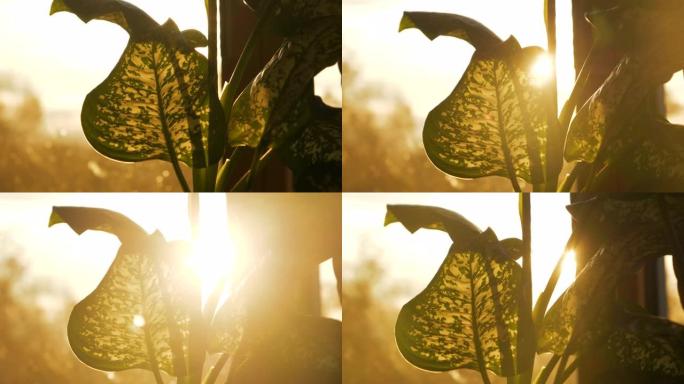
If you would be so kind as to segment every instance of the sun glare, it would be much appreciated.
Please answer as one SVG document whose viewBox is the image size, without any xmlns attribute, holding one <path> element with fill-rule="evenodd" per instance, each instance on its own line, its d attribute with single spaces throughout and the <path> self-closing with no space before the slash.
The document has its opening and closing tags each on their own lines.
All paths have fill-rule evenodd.
<svg viewBox="0 0 684 384">
<path fill-rule="evenodd" d="M 199 278 L 202 285 L 202 299 L 203 303 L 221 281 L 229 289 L 231 278 L 231 271 L 234 267 L 234 246 L 228 231 L 225 197 L 221 196 L 216 197 L 204 195 L 200 199 L 200 206 L 199 229 L 197 237 L 193 242 L 191 253 L 188 260 L 188 265 Z"/>
<path fill-rule="evenodd" d="M 144 317 L 142 315 L 136 314 L 138 315 L 134 315 L 133 319 L 133 323 L 134 327 L 139 328 L 140 328 L 144 327 L 146 322 L 145 321 Z"/>
<path fill-rule="evenodd" d="M 553 63 L 550 56 L 544 52 L 538 57 L 532 65 L 531 70 L 531 82 L 535 87 L 540 87 L 548 83 L 552 77 L 553 71 Z"/>
</svg>

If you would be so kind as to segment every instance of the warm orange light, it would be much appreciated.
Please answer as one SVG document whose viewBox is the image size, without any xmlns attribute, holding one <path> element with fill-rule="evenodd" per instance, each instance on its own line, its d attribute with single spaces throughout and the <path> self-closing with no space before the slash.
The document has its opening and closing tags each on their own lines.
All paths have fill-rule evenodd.
<svg viewBox="0 0 684 384">
<path fill-rule="evenodd" d="M 546 84 L 551 80 L 553 73 L 553 63 L 550 56 L 544 52 L 536 59 L 532 65 L 531 70 L 531 82 L 533 86 L 541 87 Z"/>
</svg>

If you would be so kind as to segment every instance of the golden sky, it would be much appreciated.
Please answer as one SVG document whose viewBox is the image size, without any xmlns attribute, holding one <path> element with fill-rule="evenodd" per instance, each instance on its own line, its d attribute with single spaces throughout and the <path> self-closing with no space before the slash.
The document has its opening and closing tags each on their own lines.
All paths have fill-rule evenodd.
<svg viewBox="0 0 684 384">
<path fill-rule="evenodd" d="M 400 224 L 383 225 L 387 204 L 410 204 L 439 206 L 459 213 L 483 230 L 490 226 L 500 239 L 521 236 L 518 208 L 518 195 L 514 193 L 443 193 L 439 194 L 421 193 L 408 193 L 386 194 L 375 193 L 371 194 L 345 194 L 343 198 L 343 255 L 345 278 L 351 277 L 350 273 L 359 262 L 362 255 L 370 251 L 378 254 L 377 260 L 385 270 L 386 278 L 391 281 L 408 283 L 407 288 L 400 300 L 404 303 L 416 295 L 429 283 L 443 261 L 452 242 L 445 232 L 430 230 L 420 230 L 412 235 Z M 532 247 L 533 293 L 535 299 L 542 290 L 564 248 L 571 231 L 571 219 L 564 207 L 569 203 L 569 194 L 532 194 Z M 574 265 L 571 259 L 559 280 L 553 300 L 574 280 Z"/>
<path fill-rule="evenodd" d="M 46 111 L 79 111 L 85 95 L 106 78 L 118 60 L 128 40 L 127 33 L 117 25 L 102 21 L 92 21 L 85 25 L 74 15 L 62 12 L 49 17 L 49 11 L 52 0 L 0 0 L 0 34 L 5 37 L 0 40 L 0 50 L 2 54 L 0 61 L 0 72 L 9 73 L 28 81 L 32 90 L 37 93 Z M 176 22 L 181 30 L 193 28 L 206 32 L 207 26 L 204 4 L 202 0 L 128 0 L 152 16 L 156 21 L 162 23 L 171 18 Z M 336 67 L 330 67 L 320 74 L 316 86 L 317 94 L 334 96 L 326 102 L 341 101 L 340 76 Z"/>
<path fill-rule="evenodd" d="M 101 232 L 88 231 L 79 236 L 66 225 L 61 224 L 48 228 L 47 224 L 53 206 L 86 206 L 110 209 L 123 213 L 143 227 L 149 233 L 159 229 L 167 240 L 191 240 L 191 231 L 187 213 L 188 195 L 171 193 L 77 194 L 9 194 L 0 194 L 0 251 L 7 252 L 11 249 L 17 250 L 31 277 L 49 280 L 65 287 L 73 297 L 80 300 L 95 288 L 113 261 L 120 242 L 112 235 Z M 220 277 L 220 271 L 229 271 L 229 279 L 236 284 L 240 278 L 239 274 L 250 261 L 243 250 L 248 247 L 247 242 L 260 242 L 259 234 L 247 237 L 242 231 L 238 237 L 232 228 L 239 227 L 239 223 L 229 223 L 229 213 L 236 204 L 250 203 L 239 195 L 231 195 L 227 203 L 225 194 L 200 194 L 199 236 L 195 244 L 197 253 L 193 255 L 195 261 L 189 264 L 203 278 L 203 290 L 206 295 Z M 323 303 L 324 314 L 331 317 L 341 318 L 341 310 L 336 299 L 335 278 L 330 260 L 321 264 L 320 268 L 322 295 L 335 300 Z M 284 246 L 276 244 L 272 247 Z"/>
</svg>

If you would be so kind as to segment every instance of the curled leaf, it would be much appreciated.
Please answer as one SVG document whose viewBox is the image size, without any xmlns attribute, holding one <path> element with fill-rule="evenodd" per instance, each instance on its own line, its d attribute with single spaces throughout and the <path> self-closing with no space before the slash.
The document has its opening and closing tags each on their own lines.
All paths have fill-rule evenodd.
<svg viewBox="0 0 684 384">
<path fill-rule="evenodd" d="M 492 31 L 477 21 L 461 15 L 441 13 L 419 12 L 404 12 L 403 16 L 400 22 L 399 31 L 401 31 L 412 28 L 417 28 L 431 40 L 441 36 L 449 36 L 458 38 L 467 41 L 477 49 L 487 50 L 488 49 L 494 49 L 502 43 L 501 39 Z"/>
<path fill-rule="evenodd" d="M 340 0 L 245 0 L 244 2 L 252 9 L 264 17 L 264 13 L 267 11 L 266 6 L 271 3 L 273 17 L 272 22 L 272 29 L 279 33 L 287 36 L 295 32 L 304 25 L 321 18 L 331 17 L 340 18 L 342 9 Z"/>
<path fill-rule="evenodd" d="M 438 207 L 414 205 L 388 205 L 384 224 L 387 225 L 397 222 L 401 223 L 409 232 L 413 233 L 422 228 L 440 230 L 448 233 L 454 243 L 460 243 L 467 242 L 475 236 L 481 233 L 481 230 L 471 222 L 459 214 L 443 208 Z"/>
</svg>

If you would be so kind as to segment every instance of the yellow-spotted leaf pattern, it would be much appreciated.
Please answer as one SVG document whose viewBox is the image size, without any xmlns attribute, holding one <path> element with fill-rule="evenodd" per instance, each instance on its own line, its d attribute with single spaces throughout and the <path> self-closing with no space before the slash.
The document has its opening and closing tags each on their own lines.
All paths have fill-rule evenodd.
<svg viewBox="0 0 684 384">
<path fill-rule="evenodd" d="M 273 14 L 272 25 L 274 30 L 285 35 L 291 34 L 303 25 L 320 18 L 333 17 L 340 18 L 342 9 L 341 1 L 337 0 L 245 0 L 244 2 L 252 9 L 259 13 L 263 14 L 266 10 L 266 6 L 271 3 L 271 13 Z"/>
<path fill-rule="evenodd" d="M 208 122 L 208 93 L 205 86 L 208 71 L 206 58 L 193 49 L 206 43 L 204 36 L 197 31 L 192 30 L 181 32 L 171 19 L 161 26 L 142 11 L 127 2 L 110 0 L 82 1 L 59 0 L 53 5 L 53 9 L 73 12 L 85 21 L 97 18 L 115 22 L 129 31 L 131 37 L 120 59 L 108 77 L 86 96 L 81 113 L 81 121 L 86 137 L 93 147 L 105 156 L 122 161 L 139 161 L 152 159 L 177 160 L 196 168 L 203 168 L 207 164 L 205 151 Z"/>
<path fill-rule="evenodd" d="M 514 375 L 515 346 L 517 321 L 517 289 L 522 269 L 512 260 L 498 261 L 487 252 L 486 243 L 496 241 L 495 237 L 483 237 L 466 246 L 453 245 L 440 269 L 425 290 L 401 308 L 397 321 L 395 334 L 399 350 L 409 362 L 421 368 L 434 371 L 445 371 L 459 368 L 488 369 L 499 375 Z M 485 367 L 480 367 L 478 361 L 482 361 Z"/>
<path fill-rule="evenodd" d="M 332 192 L 341 190 L 342 158 L 341 136 L 342 118 L 342 109 L 327 106 L 319 97 L 315 96 L 309 104 L 309 119 L 298 132 L 294 129 L 282 128 L 274 129 L 274 133 L 278 131 L 283 134 L 296 132 L 289 140 L 284 140 L 284 145 L 277 146 L 279 155 L 293 172 L 295 189 L 302 192 Z M 278 138 L 274 138 L 274 142 L 278 142 Z"/>
<path fill-rule="evenodd" d="M 264 143 L 271 144 L 275 138 L 287 137 L 289 134 L 280 130 L 293 127 L 293 124 L 281 124 L 290 118 L 292 111 L 298 111 L 298 102 L 302 99 L 308 97 L 311 87 L 311 82 L 315 75 L 325 68 L 336 63 L 341 52 L 341 26 L 339 18 L 324 18 L 318 20 L 285 40 L 273 57 L 263 70 L 246 88 L 237 99 L 234 105 L 228 129 L 229 142 L 230 146 L 246 146 L 255 147 Z"/>
<path fill-rule="evenodd" d="M 250 338 L 245 340 L 234 358 L 235 369 L 231 373 L 231 383 L 323 383 L 338 384 L 342 382 L 341 358 L 342 336 L 342 322 L 327 318 L 299 315 L 282 315 L 278 325 L 269 329 L 257 329 Z M 268 362 L 268 369 L 264 367 L 264 362 Z"/>
<path fill-rule="evenodd" d="M 676 235 L 680 237 L 684 234 L 684 199 L 675 195 L 663 196 L 650 196 L 628 195 L 597 198 L 570 206 L 569 209 L 578 222 L 602 232 L 604 242 L 570 287 L 562 294 L 545 316 L 543 329 L 538 340 L 538 351 L 561 353 L 569 343 L 573 342 L 572 348 L 576 348 L 580 337 L 595 320 L 600 310 L 608 304 L 613 295 L 614 289 L 623 275 L 637 271 L 645 261 L 673 253 L 676 248 L 668 234 L 668 224 L 662 213 L 662 208 L 667 209 Z M 576 340 L 572 341 L 573 332 Z"/>
<path fill-rule="evenodd" d="M 420 228 L 438 229 L 452 233 L 454 241 L 443 263 L 428 286 L 414 298 L 402 307 L 396 323 L 395 336 L 399 350 L 408 361 L 420 368 L 433 371 L 444 371 L 462 368 L 468 368 L 483 371 L 488 369 L 499 375 L 515 375 L 515 368 L 519 286 L 522 273 L 521 267 L 507 253 L 507 247 L 515 248 L 518 243 L 507 240 L 508 246 L 503 246 L 491 229 L 481 232 L 461 216 L 449 211 L 434 207 L 410 206 L 389 206 L 385 223 L 401 222 L 411 233 Z"/>
<path fill-rule="evenodd" d="M 544 52 L 538 47 L 521 48 L 513 36 L 504 42 L 485 27 L 473 20 L 456 15 L 409 13 L 402 18 L 401 29 L 413 27 L 420 29 L 426 36 L 432 39 L 440 35 L 452 36 L 464 39 L 474 45 L 476 50 L 463 76 L 451 94 L 428 114 L 423 131 L 423 142 L 429 158 L 439 169 L 453 176 L 471 178 L 495 175 L 520 178 L 532 183 L 541 184 L 545 182 L 546 152 L 550 105 L 550 86 L 536 81 L 532 70 L 533 64 Z M 513 187 L 518 188 L 516 180 Z"/>
<path fill-rule="evenodd" d="M 201 299 L 198 282 L 183 265 L 188 245 L 183 243 L 167 243 L 159 232 L 149 235 L 134 223 L 119 214 L 106 210 L 90 208 L 55 207 L 50 221 L 51 225 L 66 223 L 79 233 L 89 229 L 110 232 L 117 235 L 121 241 L 121 246 L 111 266 L 96 289 L 74 307 L 69 320 L 67 331 L 70 345 L 78 358 L 86 364 L 99 370 L 116 371 L 134 368 L 161 369 L 174 376 L 187 377 L 186 363 L 189 349 L 190 314 L 199 309 Z"/>
</svg>

